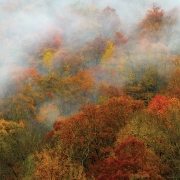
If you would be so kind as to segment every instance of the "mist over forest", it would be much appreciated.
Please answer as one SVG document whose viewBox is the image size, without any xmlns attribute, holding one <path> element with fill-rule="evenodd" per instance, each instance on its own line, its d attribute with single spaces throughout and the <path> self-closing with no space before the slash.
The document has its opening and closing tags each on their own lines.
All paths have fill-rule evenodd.
<svg viewBox="0 0 180 180">
<path fill-rule="evenodd" d="M 0 179 L 5 180 L 96 180 L 143 180 L 180 179 L 180 44 L 180 0 L 174 0 L 63 0 L 0 0 L 0 149 Z"/>
</svg>

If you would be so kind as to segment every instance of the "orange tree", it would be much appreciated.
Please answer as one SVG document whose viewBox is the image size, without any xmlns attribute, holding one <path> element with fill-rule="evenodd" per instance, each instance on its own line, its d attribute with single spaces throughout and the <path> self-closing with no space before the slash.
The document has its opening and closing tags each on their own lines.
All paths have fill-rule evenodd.
<svg viewBox="0 0 180 180">
<path fill-rule="evenodd" d="M 68 156 L 73 161 L 80 161 L 81 163 L 89 173 L 88 175 L 97 175 L 96 168 L 100 166 L 100 162 L 109 155 L 109 154 L 116 139 L 116 134 L 120 128 L 124 127 L 127 123 L 129 117 L 133 115 L 133 113 L 140 109 L 144 107 L 143 103 L 140 101 L 136 101 L 126 96 L 122 96 L 118 98 L 113 98 L 106 102 L 99 105 L 88 104 L 82 108 L 80 112 L 64 120 L 59 120 L 54 123 L 54 130 L 47 135 L 47 136 L 55 145 L 59 144 L 62 148 L 62 152 Z"/>
</svg>

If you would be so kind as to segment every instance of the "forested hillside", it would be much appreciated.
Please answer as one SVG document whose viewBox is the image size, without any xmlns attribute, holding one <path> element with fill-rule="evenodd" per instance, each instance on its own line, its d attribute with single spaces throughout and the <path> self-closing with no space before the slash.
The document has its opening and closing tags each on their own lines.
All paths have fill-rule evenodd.
<svg viewBox="0 0 180 180">
<path fill-rule="evenodd" d="M 0 134 L 0 179 L 7 180 L 143 180 L 180 179 L 180 25 L 180 3 L 158 0 L 154 2 L 149 0 L 142 1 L 136 0 L 128 1 L 118 0 L 96 2 L 92 0 L 79 1 L 37 0 L 1 0 L 0 5 Z"/>
</svg>

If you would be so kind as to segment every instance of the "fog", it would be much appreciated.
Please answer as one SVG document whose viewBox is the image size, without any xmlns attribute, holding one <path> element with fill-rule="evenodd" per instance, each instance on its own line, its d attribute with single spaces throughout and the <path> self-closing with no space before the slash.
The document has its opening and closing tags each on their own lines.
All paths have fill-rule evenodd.
<svg viewBox="0 0 180 180">
<path fill-rule="evenodd" d="M 104 33 L 97 23 L 97 19 L 96 15 L 106 7 L 109 6 L 115 9 L 117 14 L 119 17 L 121 26 L 119 29 L 127 36 L 131 35 L 133 29 L 135 29 L 137 25 L 145 16 L 148 9 L 152 8 L 153 4 L 162 8 L 166 13 L 171 12 L 172 14 L 174 8 L 178 9 L 180 6 L 180 1 L 178 0 L 126 0 L 86 0 L 82 1 L 68 0 L 64 1 L 52 0 L 18 0 L 14 1 L 0 0 L 0 38 L 1 42 L 0 47 L 0 82 L 4 84 L 6 82 L 5 79 L 8 75 L 8 71 L 15 65 L 19 65 L 25 67 L 29 66 L 27 59 L 32 50 L 41 46 L 42 42 L 51 35 L 51 27 L 54 27 L 62 31 L 63 44 L 69 51 L 73 51 L 75 48 L 82 47 L 83 44 Z M 83 8 L 87 10 L 86 17 L 81 11 Z M 111 24 L 111 19 L 107 16 L 107 24 Z M 176 39 L 173 41 L 177 41 L 177 37 Z M 177 9 L 176 12 L 179 12 Z"/>
</svg>

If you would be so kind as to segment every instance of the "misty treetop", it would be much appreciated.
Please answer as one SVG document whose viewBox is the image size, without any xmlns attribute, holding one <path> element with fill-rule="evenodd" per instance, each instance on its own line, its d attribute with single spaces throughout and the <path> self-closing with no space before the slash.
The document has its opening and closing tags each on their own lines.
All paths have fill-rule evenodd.
<svg viewBox="0 0 180 180">
<path fill-rule="evenodd" d="M 66 1 L 20 0 L 13 1 L 1 0 L 0 7 L 0 105 L 0 179 L 5 180 L 57 180 L 61 179 L 66 180 L 116 180 L 123 179 L 127 180 L 144 179 L 152 180 L 169 179 L 180 179 L 180 84 L 180 38 L 179 31 L 180 15 L 180 2 L 174 0 L 170 1 L 158 0 L 154 1 L 148 0 L 141 1 L 137 0 L 106 0 L 102 1 L 88 0 L 81 1 L 71 0 Z"/>
</svg>

